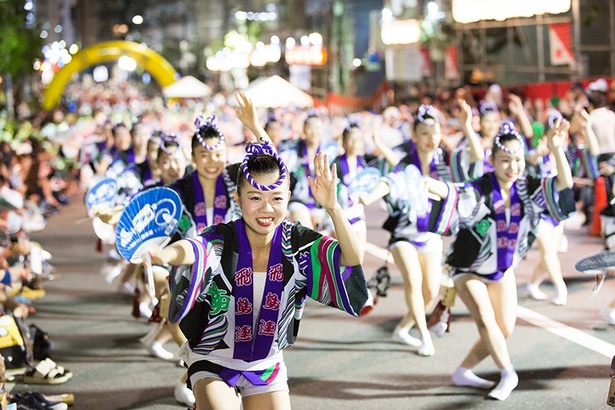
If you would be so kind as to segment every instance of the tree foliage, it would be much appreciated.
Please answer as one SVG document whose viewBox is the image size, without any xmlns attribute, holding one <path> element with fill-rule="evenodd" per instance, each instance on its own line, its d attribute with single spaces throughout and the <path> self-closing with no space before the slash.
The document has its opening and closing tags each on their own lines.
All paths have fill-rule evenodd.
<svg viewBox="0 0 615 410">
<path fill-rule="evenodd" d="M 28 13 L 24 8 L 25 0 L 0 0 L 0 27 L 2 28 L 0 38 L 0 74 L 4 75 L 9 74 L 16 78 L 29 74 L 32 70 L 32 64 L 35 58 L 41 58 L 42 40 L 39 35 L 40 31 L 37 27 L 29 28 L 26 27 L 26 18 Z"/>
</svg>

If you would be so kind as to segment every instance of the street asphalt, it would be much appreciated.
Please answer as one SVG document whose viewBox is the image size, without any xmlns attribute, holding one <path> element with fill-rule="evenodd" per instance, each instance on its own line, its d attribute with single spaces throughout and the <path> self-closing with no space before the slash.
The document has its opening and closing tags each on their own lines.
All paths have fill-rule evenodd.
<svg viewBox="0 0 615 410">
<path fill-rule="evenodd" d="M 459 298 L 453 308 L 451 331 L 440 338 L 434 336 L 436 354 L 432 357 L 419 357 L 410 348 L 390 341 L 390 334 L 405 310 L 401 278 L 394 266 L 390 266 L 393 279 L 390 291 L 369 315 L 357 319 L 315 303 L 308 303 L 297 343 L 285 351 L 293 409 L 349 409 L 356 410 L 379 409 L 606 409 L 611 358 L 615 353 L 615 331 L 600 320 L 600 312 L 615 295 L 615 281 L 608 278 L 598 295 L 592 295 L 593 278 L 574 271 L 573 264 L 578 257 L 601 250 L 601 239 L 590 236 L 580 225 L 583 217 L 575 217 L 567 222 L 568 250 L 560 254 L 563 272 L 569 288 L 569 300 L 567 306 L 556 306 L 548 302 L 527 299 L 524 289 L 539 253 L 533 249 L 517 270 L 520 306 L 517 326 L 509 341 L 510 354 L 520 377 L 519 386 L 504 403 L 486 400 L 485 391 L 451 386 L 450 376 L 479 334 Z M 73 198 L 71 204 L 49 219 L 47 228 L 31 236 L 53 255 L 56 280 L 43 282 L 47 295 L 34 303 L 38 311 L 27 320 L 48 332 L 54 346 L 52 358 L 75 374 L 66 384 L 51 386 L 16 384 L 13 392 L 36 390 L 50 394 L 71 393 L 75 395 L 75 409 L 182 409 L 174 400 L 173 388 L 183 371 L 178 365 L 150 357 L 138 340 L 152 327 L 144 320 L 131 317 L 131 298 L 118 292 L 117 283 L 107 283 L 104 275 L 111 267 L 104 253 L 96 252 L 96 239 L 80 198 Z M 380 228 L 385 216 L 384 210 L 377 203 L 368 209 L 368 235 L 371 245 L 364 268 L 369 278 L 382 265 L 387 236 Z M 497 381 L 500 372 L 491 359 L 487 359 L 475 370 L 480 376 Z M 551 295 L 554 289 L 546 283 L 543 290 Z M 166 349 L 176 351 L 176 346 L 169 342 Z"/>
</svg>

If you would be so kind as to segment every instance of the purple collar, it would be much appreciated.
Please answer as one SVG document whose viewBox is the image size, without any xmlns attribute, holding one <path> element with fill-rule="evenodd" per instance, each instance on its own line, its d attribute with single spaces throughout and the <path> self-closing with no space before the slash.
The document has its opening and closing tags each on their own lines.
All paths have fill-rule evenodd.
<svg viewBox="0 0 615 410">
<path fill-rule="evenodd" d="M 215 194 L 213 208 L 214 208 L 214 214 L 213 221 L 207 221 L 207 208 L 204 193 L 200 182 L 198 178 L 198 172 L 194 171 L 192 175 L 192 180 L 195 194 L 194 215 L 193 215 L 196 225 L 197 233 L 201 233 L 206 228 L 211 225 L 224 223 L 225 221 L 227 210 L 227 190 L 223 175 L 219 175 L 216 181 Z"/>
<path fill-rule="evenodd" d="M 497 269 L 502 275 L 512 266 L 515 251 L 517 244 L 517 239 L 521 215 L 521 202 L 516 190 L 516 185 L 514 182 L 510 190 L 510 221 L 507 225 L 505 210 L 505 204 L 498 181 L 494 174 L 491 175 L 493 190 L 493 205 L 496 224 L 497 246 Z"/>
<path fill-rule="evenodd" d="M 261 307 L 256 325 L 257 330 L 253 329 L 254 319 L 254 292 L 252 258 L 252 252 L 249 240 L 246 233 L 245 222 L 241 219 L 234 222 L 237 235 L 239 254 L 236 268 L 234 289 L 235 301 L 235 312 L 234 347 L 233 358 L 248 361 L 260 360 L 267 357 L 273 344 L 276 331 L 284 284 L 282 237 L 282 224 L 276 228 L 271 244 L 265 284 Z"/>
</svg>

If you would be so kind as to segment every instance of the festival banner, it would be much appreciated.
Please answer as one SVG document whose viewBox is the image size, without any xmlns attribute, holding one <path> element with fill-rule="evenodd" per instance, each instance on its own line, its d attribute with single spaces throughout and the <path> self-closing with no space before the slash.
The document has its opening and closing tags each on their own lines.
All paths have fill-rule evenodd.
<svg viewBox="0 0 615 410">
<path fill-rule="evenodd" d="M 561 23 L 557 24 L 549 24 L 550 61 L 552 65 L 562 65 L 574 63 L 574 54 L 572 50 L 572 43 L 570 25 L 569 23 Z"/>
</svg>

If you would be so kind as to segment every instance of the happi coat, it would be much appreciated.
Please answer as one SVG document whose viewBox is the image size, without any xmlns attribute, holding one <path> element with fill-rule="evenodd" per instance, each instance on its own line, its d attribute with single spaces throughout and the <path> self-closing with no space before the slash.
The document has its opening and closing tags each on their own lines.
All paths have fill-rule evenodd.
<svg viewBox="0 0 615 410">
<path fill-rule="evenodd" d="M 241 230 L 245 230 L 244 221 L 240 219 L 230 223 L 212 226 L 196 238 L 189 239 L 196 256 L 193 266 L 182 266 L 173 270 L 170 279 L 172 297 L 169 318 L 173 322 L 180 322 L 180 327 L 186 336 L 191 350 L 204 356 L 215 350 L 217 356 L 228 356 L 229 360 L 239 358 L 246 362 L 262 360 L 275 355 L 295 341 L 307 297 L 346 312 L 357 317 L 368 298 L 367 287 L 361 265 L 346 269 L 340 265 L 341 251 L 337 241 L 296 223 L 284 221 L 277 232 L 280 236 L 280 263 L 268 268 L 268 281 L 281 281 L 283 287 L 280 297 L 266 293 L 268 284 L 264 287 L 263 304 L 251 334 L 242 326 L 238 325 L 238 317 L 245 309 L 245 302 L 237 298 L 238 287 L 252 282 L 251 269 L 238 269 L 239 252 L 246 252 L 245 244 L 240 244 Z M 264 351 L 253 343 L 254 353 L 236 348 L 238 343 L 257 339 L 257 334 L 273 336 L 273 341 Z M 274 321 L 263 320 L 263 310 L 278 308 Z"/>
<path fill-rule="evenodd" d="M 518 206 L 511 206 L 508 222 L 504 224 L 503 234 L 498 235 L 495 207 L 503 204 L 494 204 L 494 173 L 487 173 L 476 180 L 456 185 L 458 190 L 457 217 L 450 229 L 458 234 L 447 252 L 446 263 L 450 266 L 452 275 L 471 272 L 496 280 L 502 277 L 507 269 L 516 265 L 526 254 L 534 241 L 541 215 L 545 211 L 558 220 L 563 220 L 576 210 L 572 191 L 568 189 L 557 191 L 555 185 L 556 177 L 536 178 L 529 176 L 517 180 L 514 184 L 518 199 Z M 504 241 L 514 247 L 509 265 L 505 270 L 498 266 L 498 242 Z M 518 222 L 511 223 L 512 219 L 518 212 Z"/>
</svg>

